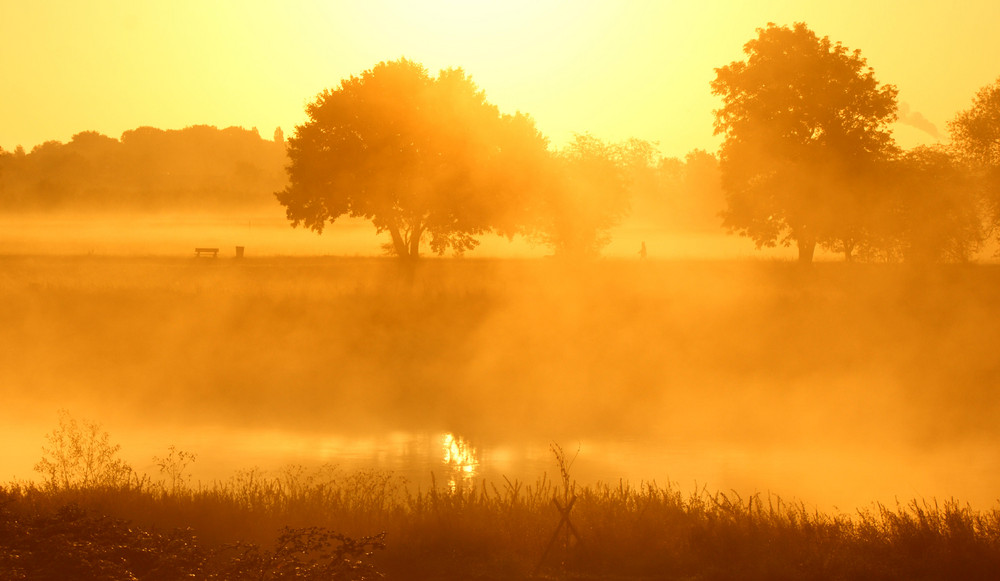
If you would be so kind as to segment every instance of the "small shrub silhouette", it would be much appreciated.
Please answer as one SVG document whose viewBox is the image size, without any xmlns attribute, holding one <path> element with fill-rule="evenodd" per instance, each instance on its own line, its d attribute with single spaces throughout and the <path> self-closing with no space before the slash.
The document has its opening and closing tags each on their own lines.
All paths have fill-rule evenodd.
<svg viewBox="0 0 1000 581">
<path fill-rule="evenodd" d="M 121 445 L 111 443 L 109 434 L 101 429 L 100 425 L 86 420 L 79 422 L 65 410 L 60 410 L 58 427 L 46 436 L 49 446 L 43 448 L 43 456 L 33 469 L 43 475 L 47 486 L 54 489 L 77 487 L 119 487 L 133 485 L 140 480 L 130 465 L 117 456 Z"/>
</svg>

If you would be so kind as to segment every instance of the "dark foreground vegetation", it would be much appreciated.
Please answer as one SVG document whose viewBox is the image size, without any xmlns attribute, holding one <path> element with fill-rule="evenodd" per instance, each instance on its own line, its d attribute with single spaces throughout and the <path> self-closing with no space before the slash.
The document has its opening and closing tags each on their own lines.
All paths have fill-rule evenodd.
<svg viewBox="0 0 1000 581">
<path fill-rule="evenodd" d="M 704 486 L 686 494 L 669 482 L 578 484 L 571 474 L 572 463 L 558 444 L 550 445 L 559 474 L 554 480 L 544 475 L 531 484 L 507 478 L 415 487 L 390 471 L 366 469 L 347 472 L 329 464 L 315 467 L 289 465 L 280 471 L 242 470 L 227 480 L 192 487 L 187 470 L 196 455 L 170 447 L 168 455 L 154 458 L 159 475 L 141 474 L 118 456 L 120 448 L 99 425 L 63 414 L 34 469 L 43 476 L 39 483 L 15 482 L 0 487 L 0 578 L 13 581 L 61 579 L 110 581 L 202 579 L 213 580 L 527 579 L 534 578 L 607 579 L 992 579 L 1000 566 L 1000 509 L 976 510 L 955 500 L 872 506 L 851 514 L 830 514 L 772 495 L 711 492 Z"/>
<path fill-rule="evenodd" d="M 355 579 L 522 579 L 534 576 L 583 579 L 993 579 L 1000 567 L 1000 511 L 978 512 L 955 501 L 874 507 L 853 515 L 828 515 L 774 497 L 711 493 L 701 489 L 688 495 L 670 486 L 615 484 L 568 488 L 577 497 L 569 518 L 578 537 L 559 535 L 546 553 L 560 519 L 552 498 L 563 499 L 568 489 L 544 478 L 530 486 L 519 482 L 479 483 L 474 488 L 411 490 L 385 472 L 364 472 L 341 476 L 292 470 L 278 476 L 248 472 L 208 488 L 168 490 L 152 485 L 50 489 L 15 483 L 0 490 L 0 577 L 8 580 Z"/>
</svg>

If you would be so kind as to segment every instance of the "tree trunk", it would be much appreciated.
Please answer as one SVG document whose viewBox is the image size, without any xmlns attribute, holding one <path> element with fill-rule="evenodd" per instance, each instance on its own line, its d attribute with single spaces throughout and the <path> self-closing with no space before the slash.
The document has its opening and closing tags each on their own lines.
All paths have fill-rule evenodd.
<svg viewBox="0 0 1000 581">
<path fill-rule="evenodd" d="M 391 224 L 388 229 L 391 235 L 394 249 L 397 256 L 401 259 L 405 259 L 409 258 L 407 246 L 397 226 Z"/>
<path fill-rule="evenodd" d="M 421 226 L 418 225 L 413 227 L 410 234 L 409 247 L 409 258 L 416 260 L 419 256 L 419 248 L 423 230 Z"/>
<path fill-rule="evenodd" d="M 806 238 L 797 240 L 798 252 L 798 262 L 801 264 L 810 264 L 812 263 L 816 245 L 816 241 L 812 239 Z"/>
</svg>

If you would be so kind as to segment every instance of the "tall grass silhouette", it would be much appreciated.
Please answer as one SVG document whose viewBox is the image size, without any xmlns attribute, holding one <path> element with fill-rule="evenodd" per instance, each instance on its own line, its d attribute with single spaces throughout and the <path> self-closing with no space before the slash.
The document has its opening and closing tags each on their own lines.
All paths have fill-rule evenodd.
<svg viewBox="0 0 1000 581">
<path fill-rule="evenodd" d="M 14 482 L 0 488 L 0 576 L 6 579 L 371 579 L 381 574 L 397 579 L 529 578 L 560 515 L 551 500 L 576 498 L 571 515 L 586 551 L 540 571 L 574 578 L 671 579 L 991 579 L 1000 568 L 1000 510 L 978 511 L 957 501 L 913 501 L 892 506 L 877 504 L 853 514 L 828 514 L 773 495 L 711 492 L 704 488 L 685 493 L 669 482 L 575 484 L 562 448 L 553 447 L 560 476 L 556 482 L 543 473 L 535 482 L 478 480 L 464 486 L 413 487 L 392 472 L 373 470 L 345 472 L 334 466 L 290 466 L 281 471 L 243 470 L 224 481 L 194 486 L 176 485 L 176 467 L 164 466 L 159 477 L 145 475 L 125 481 L 51 480 L 39 484 Z M 104 442 L 99 429 L 85 432 Z"/>
</svg>

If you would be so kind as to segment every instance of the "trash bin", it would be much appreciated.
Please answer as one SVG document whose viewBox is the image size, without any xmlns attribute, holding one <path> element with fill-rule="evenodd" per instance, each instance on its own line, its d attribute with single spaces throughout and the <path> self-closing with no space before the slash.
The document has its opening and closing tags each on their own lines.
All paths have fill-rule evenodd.
<svg viewBox="0 0 1000 581">
<path fill-rule="evenodd" d="M 236 246 L 236 258 L 243 258 L 244 254 L 244 247 L 242 246 Z"/>
</svg>

